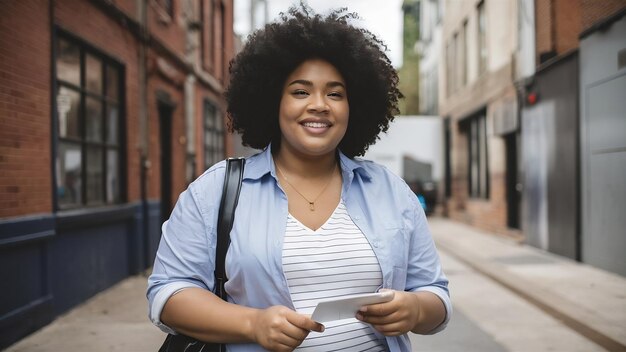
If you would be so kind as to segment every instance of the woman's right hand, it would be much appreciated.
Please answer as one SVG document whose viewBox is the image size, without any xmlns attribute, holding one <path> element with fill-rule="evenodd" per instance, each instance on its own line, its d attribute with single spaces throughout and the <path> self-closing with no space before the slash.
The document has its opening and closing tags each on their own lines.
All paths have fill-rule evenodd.
<svg viewBox="0 0 626 352">
<path fill-rule="evenodd" d="M 311 331 L 323 332 L 325 326 L 312 320 L 309 316 L 300 314 L 284 306 L 274 306 L 258 311 L 253 325 L 255 342 L 270 351 L 292 351 L 301 344 Z"/>
</svg>

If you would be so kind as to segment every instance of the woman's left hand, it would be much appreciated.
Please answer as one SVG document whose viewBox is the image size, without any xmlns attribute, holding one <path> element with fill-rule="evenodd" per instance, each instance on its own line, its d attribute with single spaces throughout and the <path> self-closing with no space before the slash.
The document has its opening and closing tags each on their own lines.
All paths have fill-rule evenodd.
<svg viewBox="0 0 626 352">
<path fill-rule="evenodd" d="M 360 309 L 355 318 L 359 320 L 370 324 L 379 332 L 386 336 L 396 336 L 404 334 L 414 329 L 418 322 L 420 311 L 420 302 L 418 297 L 415 293 L 400 291 L 393 291 L 394 295 L 391 301 L 383 303 L 365 306 Z"/>
</svg>

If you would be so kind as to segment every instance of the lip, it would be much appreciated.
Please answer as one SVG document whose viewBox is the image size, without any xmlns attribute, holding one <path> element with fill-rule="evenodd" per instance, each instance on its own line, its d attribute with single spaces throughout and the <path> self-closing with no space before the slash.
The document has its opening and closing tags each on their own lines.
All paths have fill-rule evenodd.
<svg viewBox="0 0 626 352">
<path fill-rule="evenodd" d="M 310 133 L 315 134 L 320 134 L 325 132 L 329 130 L 333 126 L 332 122 L 328 121 L 327 119 L 313 118 L 309 118 L 302 119 L 302 120 L 298 122 L 304 129 Z"/>
<path fill-rule="evenodd" d="M 322 124 L 326 125 L 325 129 L 333 126 L 333 123 L 326 119 L 316 118 L 306 118 L 300 121 L 299 120 L 299 124 L 304 126 L 306 124 Z"/>
<path fill-rule="evenodd" d="M 320 134 L 324 133 L 330 129 L 333 125 L 331 122 L 325 119 L 315 118 L 307 118 L 300 121 L 299 120 L 299 124 L 307 131 L 312 134 Z"/>
</svg>

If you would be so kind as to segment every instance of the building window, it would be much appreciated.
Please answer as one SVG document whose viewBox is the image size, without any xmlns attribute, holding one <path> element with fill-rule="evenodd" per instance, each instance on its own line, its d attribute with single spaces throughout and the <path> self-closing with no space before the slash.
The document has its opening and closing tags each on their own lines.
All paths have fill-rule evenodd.
<svg viewBox="0 0 626 352">
<path fill-rule="evenodd" d="M 462 132 L 467 135 L 468 167 L 468 188 L 470 197 L 475 198 L 480 198 L 489 199 L 489 182 L 488 159 L 486 124 L 486 116 L 483 111 L 475 116 L 463 121 L 461 127 Z"/>
<path fill-rule="evenodd" d="M 438 89 L 439 91 L 438 82 L 439 82 L 438 75 L 438 67 L 434 67 L 429 74 L 429 84 L 428 105 L 428 114 L 433 115 L 438 115 Z"/>
<path fill-rule="evenodd" d="M 223 6 L 220 4 L 216 4 L 213 8 L 213 53 L 214 57 L 213 60 L 214 68 L 213 72 L 216 78 L 224 82 L 224 72 L 225 68 L 224 61 L 225 52 L 224 43 L 224 19 Z"/>
<path fill-rule="evenodd" d="M 479 62 L 478 69 L 479 75 L 483 74 L 486 70 L 487 66 L 487 58 L 486 33 L 486 21 L 484 1 L 483 1 L 478 4 L 477 8 L 478 16 L 477 14 L 478 19 L 477 23 L 478 29 L 478 64 Z"/>
<path fill-rule="evenodd" d="M 105 56 L 78 40 L 59 34 L 56 46 L 56 107 L 58 145 L 55 158 L 56 188 L 56 202 L 61 209 L 92 205 L 115 204 L 123 201 L 122 172 L 122 163 L 124 139 L 121 134 L 122 106 L 123 69 L 120 64 Z"/>
<path fill-rule="evenodd" d="M 452 95 L 455 90 L 456 74 L 456 40 L 457 36 L 456 33 L 446 47 L 446 91 L 448 96 Z"/>
<path fill-rule="evenodd" d="M 468 62 L 467 58 L 468 46 L 467 30 L 468 24 L 467 20 L 465 20 L 462 27 L 461 37 L 460 60 L 461 60 L 460 64 L 461 78 L 460 78 L 462 86 L 466 86 L 468 79 Z"/>
<path fill-rule="evenodd" d="M 227 27 L 226 10 L 224 5 L 221 1 L 219 6 L 220 10 L 221 39 L 221 46 L 220 51 L 222 56 L 221 61 L 221 71 L 222 82 L 227 82 L 229 56 L 227 49 L 227 39 L 229 34 L 232 35 Z"/>
<path fill-rule="evenodd" d="M 175 0 L 155 0 L 156 3 L 163 11 L 166 14 L 171 18 L 173 18 L 174 11 L 173 6 L 173 1 Z"/>
<path fill-rule="evenodd" d="M 221 115 L 216 107 L 207 100 L 205 100 L 204 107 L 204 158 L 205 168 L 209 168 L 214 164 L 223 159 L 225 154 L 224 147 L 224 135 L 223 120 L 221 119 Z"/>
<path fill-rule="evenodd" d="M 200 31 L 201 39 L 201 62 L 205 71 L 211 72 L 213 60 L 212 54 L 214 50 L 214 42 L 213 33 L 214 29 L 212 27 L 213 22 L 212 17 L 213 10 L 212 5 L 212 1 L 208 0 L 204 0 L 200 2 L 201 12 L 202 30 Z"/>
<path fill-rule="evenodd" d="M 429 71 L 423 72 L 423 76 L 420 82 L 421 89 L 420 94 L 420 113 L 428 115 L 436 115 L 438 111 L 438 69 L 435 65 L 435 67 Z"/>
</svg>

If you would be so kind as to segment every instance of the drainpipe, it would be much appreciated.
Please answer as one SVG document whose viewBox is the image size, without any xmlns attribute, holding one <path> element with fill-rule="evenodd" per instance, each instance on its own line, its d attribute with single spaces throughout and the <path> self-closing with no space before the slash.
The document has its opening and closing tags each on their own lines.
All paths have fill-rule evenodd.
<svg viewBox="0 0 626 352">
<path fill-rule="evenodd" d="M 187 0 L 185 3 L 186 35 L 186 63 L 189 64 L 190 69 L 186 76 L 184 84 L 184 107 L 186 134 L 185 159 L 185 174 L 186 182 L 189 183 L 195 178 L 196 173 L 195 166 L 196 116 L 196 111 L 195 107 L 196 101 L 196 78 L 195 71 L 201 67 L 201 62 L 198 60 L 200 55 L 200 32 L 202 28 L 201 16 L 200 12 L 202 7 L 194 0 Z"/>
<path fill-rule="evenodd" d="M 139 17 L 140 31 L 139 48 L 138 75 L 139 115 L 139 132 L 138 137 L 140 157 L 140 190 L 142 217 L 142 231 L 141 236 L 143 240 L 143 269 L 148 268 L 153 263 L 150 263 L 150 235 L 148 230 L 149 222 L 149 214 L 147 188 L 147 173 L 150 163 L 148 158 L 149 154 L 149 130 L 147 89 L 148 85 L 147 72 L 147 49 L 149 36 L 147 14 L 147 1 L 143 0 L 136 0 Z"/>
</svg>

